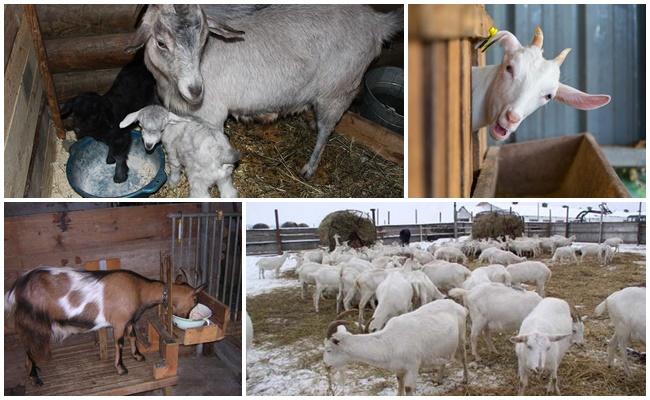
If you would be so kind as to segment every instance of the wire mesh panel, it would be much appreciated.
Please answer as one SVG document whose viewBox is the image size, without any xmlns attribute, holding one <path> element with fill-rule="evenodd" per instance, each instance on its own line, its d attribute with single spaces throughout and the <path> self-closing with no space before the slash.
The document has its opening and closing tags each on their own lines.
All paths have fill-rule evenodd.
<svg viewBox="0 0 650 400">
<path fill-rule="evenodd" d="M 241 214 L 218 211 L 213 213 L 169 214 L 172 226 L 172 234 L 171 253 L 175 276 L 179 274 L 184 275 L 190 285 L 195 286 L 204 283 L 208 286 L 203 290 L 231 308 L 231 320 L 236 321 L 241 318 L 242 301 L 241 292 L 242 275 L 241 266 Z"/>
</svg>

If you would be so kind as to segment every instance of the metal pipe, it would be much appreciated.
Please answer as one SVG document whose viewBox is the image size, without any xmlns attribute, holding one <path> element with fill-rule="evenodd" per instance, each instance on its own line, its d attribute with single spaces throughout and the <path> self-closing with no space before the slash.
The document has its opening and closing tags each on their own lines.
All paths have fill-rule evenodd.
<svg viewBox="0 0 650 400">
<path fill-rule="evenodd" d="M 238 234 L 240 226 L 239 223 L 239 217 L 235 217 L 236 219 L 236 223 L 234 235 L 235 237 L 235 242 L 234 242 L 232 266 L 231 266 L 233 275 L 235 272 L 235 267 L 234 269 L 236 258 L 237 248 L 239 240 L 239 236 Z M 231 278 L 230 292 L 228 305 L 232 308 L 232 300 L 234 288 L 234 279 Z"/>
</svg>

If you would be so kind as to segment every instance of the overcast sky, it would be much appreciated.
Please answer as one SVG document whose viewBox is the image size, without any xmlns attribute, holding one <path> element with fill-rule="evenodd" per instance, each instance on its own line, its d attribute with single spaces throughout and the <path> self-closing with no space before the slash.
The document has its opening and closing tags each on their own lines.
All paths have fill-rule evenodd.
<svg viewBox="0 0 650 400">
<path fill-rule="evenodd" d="M 390 223 L 395 225 L 402 224 L 415 224 L 415 209 L 418 215 L 418 223 L 445 222 L 453 222 L 453 201 L 443 202 L 424 202 L 408 200 L 372 202 L 343 200 L 345 201 L 315 202 L 304 202 L 300 201 L 263 203 L 248 202 L 246 206 L 247 225 L 251 226 L 256 223 L 265 223 L 271 227 L 275 227 L 274 210 L 278 208 L 280 224 L 287 221 L 292 221 L 298 223 L 306 223 L 312 227 L 317 227 L 325 216 L 331 212 L 346 209 L 353 209 L 370 213 L 371 208 L 379 209 L 379 224 L 387 223 L 387 214 L 390 210 Z M 597 210 L 599 201 L 560 202 L 554 201 L 547 201 L 549 208 L 542 208 L 540 202 L 540 214 L 547 217 L 550 208 L 554 219 L 558 216 L 564 216 L 566 211 L 561 207 L 567 203 L 570 207 L 570 218 L 589 207 Z M 520 201 L 516 204 L 500 201 L 490 201 L 493 205 L 505 209 L 512 207 L 513 211 L 523 215 L 537 215 L 537 202 L 530 202 Z M 618 215 L 626 215 L 623 210 L 627 209 L 631 214 L 638 214 L 639 202 L 606 202 L 610 210 Z M 465 206 L 471 213 L 478 201 L 457 201 L 457 207 Z M 645 215 L 645 203 L 641 210 Z"/>
</svg>

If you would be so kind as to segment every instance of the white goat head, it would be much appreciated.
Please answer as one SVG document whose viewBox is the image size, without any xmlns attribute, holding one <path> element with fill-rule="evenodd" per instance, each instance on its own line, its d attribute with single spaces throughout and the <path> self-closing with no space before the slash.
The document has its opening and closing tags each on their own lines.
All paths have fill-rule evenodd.
<svg viewBox="0 0 650 400">
<path fill-rule="evenodd" d="M 491 136 L 498 141 L 506 140 L 519 126 L 522 121 L 540 107 L 545 105 L 553 99 L 581 110 L 592 110 L 608 104 L 611 97 L 607 95 L 591 95 L 580 91 L 570 86 L 560 83 L 560 68 L 571 48 L 564 49 L 552 60 L 545 60 L 542 55 L 543 35 L 541 28 L 537 26 L 531 45 L 527 47 L 522 46 L 515 36 L 507 31 L 501 31 L 496 34 L 494 41 L 499 42 L 505 51 L 502 62 L 499 66 L 489 87 L 483 88 L 488 91 L 484 96 L 485 103 L 482 112 L 484 119 L 472 128 L 476 129 L 488 125 Z"/>
<path fill-rule="evenodd" d="M 127 115 L 120 124 L 120 127 L 125 127 L 138 121 L 142 131 L 142 135 L 144 146 L 147 151 L 151 151 L 157 143 L 161 141 L 164 131 L 167 126 L 186 121 L 185 119 L 170 112 L 161 106 L 152 105 Z"/>
<path fill-rule="evenodd" d="M 146 45 L 145 60 L 148 68 L 156 79 L 158 85 L 174 86 L 185 101 L 193 105 L 201 104 L 203 97 L 203 79 L 200 69 L 201 58 L 209 33 L 228 39 L 240 38 L 245 33 L 232 29 L 227 25 L 205 15 L 203 11 L 199 5 L 190 5 L 150 4 L 134 37 L 126 50 L 131 53 Z"/>
<path fill-rule="evenodd" d="M 528 335 L 522 335 L 510 338 L 511 342 L 522 346 L 518 352 L 524 352 L 525 367 L 528 369 L 538 373 L 544 370 L 545 368 L 547 356 L 549 356 L 552 351 L 554 352 L 558 349 L 552 349 L 552 343 L 562 340 L 570 336 L 571 335 L 549 335 L 538 333 L 532 333 Z M 556 353 L 554 355 L 553 356 L 557 357 Z"/>
</svg>

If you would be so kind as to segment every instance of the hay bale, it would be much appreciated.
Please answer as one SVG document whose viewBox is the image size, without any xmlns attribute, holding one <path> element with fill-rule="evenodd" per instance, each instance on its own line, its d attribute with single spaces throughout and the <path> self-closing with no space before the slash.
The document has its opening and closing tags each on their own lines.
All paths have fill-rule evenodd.
<svg viewBox="0 0 650 400">
<path fill-rule="evenodd" d="M 341 210 L 329 214 L 323 219 L 319 226 L 318 231 L 321 245 L 328 246 L 331 252 L 335 248 L 336 242 L 333 235 L 337 234 L 341 236 L 340 242 L 349 241 L 350 247 L 357 248 L 372 245 L 377 239 L 375 226 L 371 219 L 367 214 L 357 210 Z"/>
<path fill-rule="evenodd" d="M 282 224 L 281 223 L 281 228 L 293 228 L 298 227 L 298 224 L 294 222 L 290 221 L 287 221 Z"/>
<path fill-rule="evenodd" d="M 257 223 L 253 225 L 252 229 L 268 229 L 270 228 L 267 224 L 261 223 Z"/>
<path fill-rule="evenodd" d="M 505 237 L 507 235 L 513 238 L 522 236 L 524 229 L 524 223 L 521 217 L 515 213 L 484 212 L 477 215 L 474 219 L 472 226 L 472 237 L 476 239 Z"/>
</svg>

